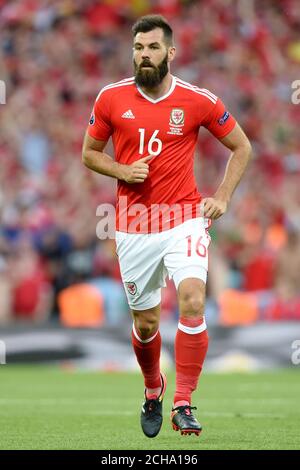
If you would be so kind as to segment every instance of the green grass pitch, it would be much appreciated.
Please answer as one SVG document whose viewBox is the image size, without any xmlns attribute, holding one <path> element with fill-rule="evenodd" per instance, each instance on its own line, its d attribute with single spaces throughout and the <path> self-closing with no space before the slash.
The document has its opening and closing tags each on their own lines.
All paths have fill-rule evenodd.
<svg viewBox="0 0 300 470">
<path fill-rule="evenodd" d="M 0 449 L 86 449 L 115 450 L 120 449 L 175 450 L 238 449 L 300 449 L 300 383 L 299 368 L 269 372 L 241 374 L 219 374 L 203 373 L 198 390 L 194 395 L 194 405 L 198 406 L 197 415 L 204 428 L 200 437 L 192 436 L 183 436 L 172 430 L 169 420 L 169 414 L 174 387 L 174 372 L 168 374 L 168 387 L 164 405 L 164 423 L 160 433 L 154 440 L 144 437 L 139 424 L 140 407 L 142 402 L 143 386 L 141 376 L 137 374 L 66 371 L 51 367 L 2 365 L 0 369 L 1 384 L 0 391 Z"/>
</svg>

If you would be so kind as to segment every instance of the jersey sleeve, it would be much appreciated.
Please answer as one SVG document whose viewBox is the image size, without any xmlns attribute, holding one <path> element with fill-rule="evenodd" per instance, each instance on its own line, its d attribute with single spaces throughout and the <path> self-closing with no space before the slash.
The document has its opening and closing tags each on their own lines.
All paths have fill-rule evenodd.
<svg viewBox="0 0 300 470">
<path fill-rule="evenodd" d="M 205 127 L 218 139 L 222 138 L 229 134 L 233 129 L 236 123 L 236 121 L 232 115 L 227 111 L 222 101 L 218 97 L 216 102 L 211 105 L 209 110 L 204 118 L 200 124 Z"/>
<path fill-rule="evenodd" d="M 112 133 L 112 126 L 110 120 L 110 114 L 108 94 L 100 92 L 96 100 L 91 114 L 87 131 L 90 136 L 98 140 L 107 141 Z"/>
</svg>

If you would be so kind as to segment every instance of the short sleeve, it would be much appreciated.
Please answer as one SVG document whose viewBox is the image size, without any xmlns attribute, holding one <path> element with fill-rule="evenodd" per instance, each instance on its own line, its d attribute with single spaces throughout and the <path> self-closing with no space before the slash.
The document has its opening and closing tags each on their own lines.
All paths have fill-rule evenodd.
<svg viewBox="0 0 300 470">
<path fill-rule="evenodd" d="M 88 134 L 95 139 L 100 140 L 107 141 L 112 133 L 112 128 L 110 120 L 110 113 L 108 95 L 109 94 L 100 92 L 95 102 L 89 122 L 88 129 Z"/>
<path fill-rule="evenodd" d="M 216 102 L 212 108 L 207 114 L 201 123 L 205 127 L 217 138 L 219 139 L 224 137 L 232 131 L 236 123 L 236 121 L 232 115 L 227 111 L 222 101 L 218 98 Z"/>
</svg>

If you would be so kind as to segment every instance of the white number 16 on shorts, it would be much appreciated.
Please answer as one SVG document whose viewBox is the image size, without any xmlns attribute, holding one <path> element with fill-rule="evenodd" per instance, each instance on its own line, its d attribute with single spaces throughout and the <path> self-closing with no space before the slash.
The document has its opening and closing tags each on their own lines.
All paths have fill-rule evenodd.
<svg viewBox="0 0 300 470">
<path fill-rule="evenodd" d="M 122 278 L 129 305 L 133 310 L 146 310 L 159 304 L 161 300 L 161 287 L 166 286 L 165 279 L 167 275 L 173 280 L 177 289 L 182 280 L 189 278 L 198 278 L 206 282 L 208 266 L 208 249 L 210 242 L 210 236 L 207 230 L 208 225 L 206 219 L 196 218 L 187 221 L 172 229 L 157 233 L 141 234 L 136 234 L 121 232 L 116 232 L 116 242 Z"/>
</svg>

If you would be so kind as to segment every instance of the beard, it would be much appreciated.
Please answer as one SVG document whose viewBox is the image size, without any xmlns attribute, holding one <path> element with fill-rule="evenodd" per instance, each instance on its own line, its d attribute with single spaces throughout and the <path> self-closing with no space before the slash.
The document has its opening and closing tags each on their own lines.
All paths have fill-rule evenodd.
<svg viewBox="0 0 300 470">
<path fill-rule="evenodd" d="M 168 71 L 168 53 L 164 58 L 158 66 L 154 66 L 149 60 L 145 60 L 138 66 L 134 60 L 135 82 L 138 86 L 147 88 L 148 89 L 155 88 L 162 82 L 163 78 L 167 75 Z M 152 67 L 146 69 L 142 67 L 146 66 Z"/>
</svg>

